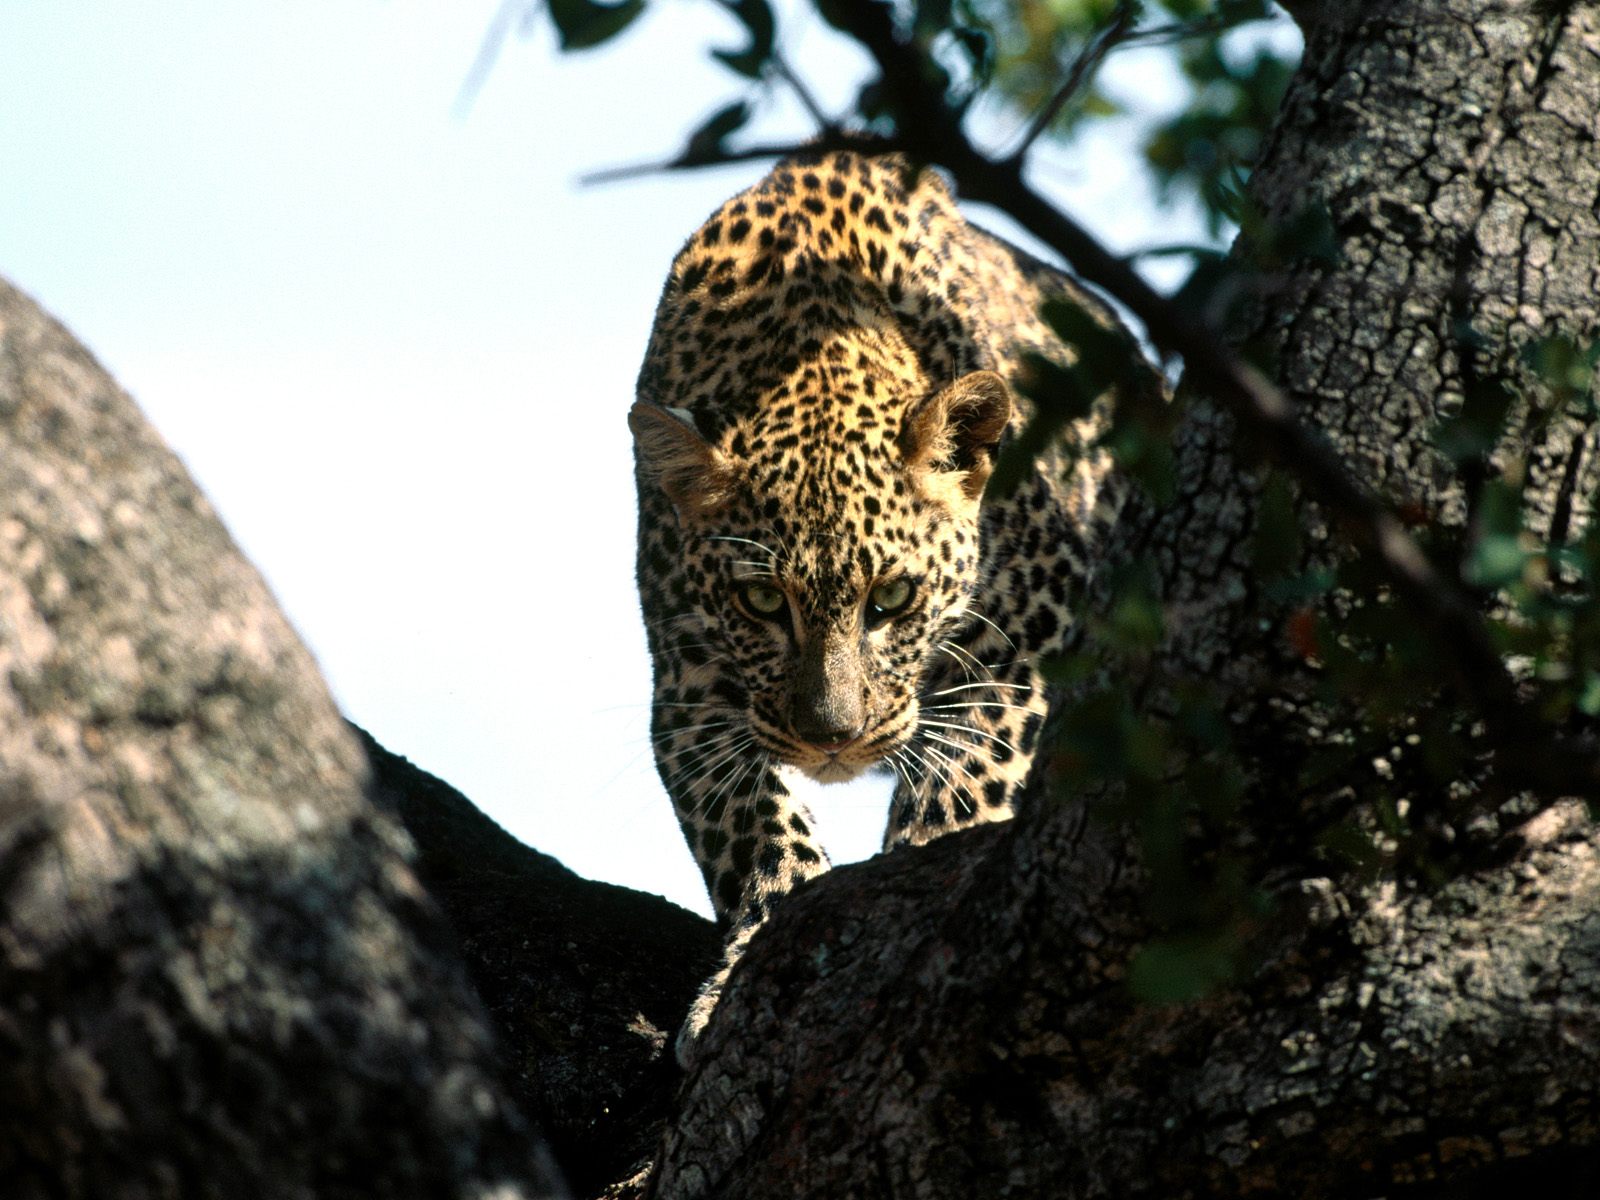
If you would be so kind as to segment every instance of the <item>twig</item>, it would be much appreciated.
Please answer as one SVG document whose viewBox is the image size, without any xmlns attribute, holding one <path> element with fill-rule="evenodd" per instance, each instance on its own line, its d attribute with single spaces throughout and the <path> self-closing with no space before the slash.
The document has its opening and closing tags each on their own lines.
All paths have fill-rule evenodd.
<svg viewBox="0 0 1600 1200">
<path fill-rule="evenodd" d="M 1047 132 L 1069 100 L 1080 90 L 1112 48 L 1130 34 L 1137 14 L 1135 4 L 1122 0 L 1108 21 L 1093 35 L 1076 56 L 1061 85 L 1035 115 L 1017 146 L 1007 156 L 1006 161 L 1020 162 L 1037 139 Z"/>
<path fill-rule="evenodd" d="M 804 142 L 768 143 L 719 152 L 715 155 L 687 157 L 680 155 L 672 159 L 604 168 L 579 177 L 579 184 L 586 186 L 633 180 L 651 175 L 698 169 L 758 160 L 780 159 L 799 154 L 815 154 L 844 150 L 869 155 L 889 153 L 897 148 L 894 143 L 877 135 L 855 134 L 836 129 Z"/>
<path fill-rule="evenodd" d="M 784 57 L 774 51 L 770 59 L 772 69 L 794 93 L 824 137 L 838 129 L 838 122 L 827 115 L 818 101 Z"/>
</svg>

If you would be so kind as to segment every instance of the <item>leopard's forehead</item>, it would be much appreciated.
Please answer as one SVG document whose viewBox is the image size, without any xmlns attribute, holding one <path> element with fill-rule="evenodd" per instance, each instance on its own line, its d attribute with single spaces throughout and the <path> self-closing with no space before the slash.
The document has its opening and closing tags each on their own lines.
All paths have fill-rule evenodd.
<svg viewBox="0 0 1600 1200">
<path fill-rule="evenodd" d="M 853 606 L 866 588 L 896 569 L 925 573 L 928 554 L 938 541 L 944 515 L 919 496 L 907 472 L 897 444 L 898 422 L 818 405 L 817 430 L 796 440 L 794 419 L 777 425 L 757 417 L 733 427 L 724 438 L 731 457 L 739 463 L 743 482 L 736 497 L 719 516 L 716 531 L 724 547 L 735 578 L 770 570 L 789 588 L 805 609 L 822 618 L 838 608 Z"/>
</svg>

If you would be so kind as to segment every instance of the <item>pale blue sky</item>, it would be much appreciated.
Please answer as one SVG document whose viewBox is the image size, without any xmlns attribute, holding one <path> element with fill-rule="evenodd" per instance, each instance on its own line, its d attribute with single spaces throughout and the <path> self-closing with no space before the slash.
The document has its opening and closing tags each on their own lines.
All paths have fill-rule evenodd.
<svg viewBox="0 0 1600 1200">
<path fill-rule="evenodd" d="M 703 50 L 741 41 L 730 20 L 707 3 L 661 0 L 620 45 L 578 57 L 557 57 L 547 28 L 508 43 L 470 106 L 458 103 L 497 0 L 283 0 L 271 5 L 6 0 L 0 9 L 0 272 L 41 301 L 101 357 L 182 456 L 315 652 L 343 709 L 387 745 L 456 785 L 514 833 L 586 874 L 661 893 L 705 913 L 704 893 L 648 758 L 649 674 L 632 582 L 633 501 L 626 411 L 660 283 L 678 245 L 724 197 L 760 176 L 760 165 L 592 188 L 576 183 L 591 168 L 660 157 L 739 87 Z M 1054 155 L 1041 175 L 1063 202 L 1120 246 L 1195 236 L 1193 219 L 1154 215 L 1119 130 Z M 883 822 L 879 786 L 824 792 L 821 833 L 840 858 L 870 852 Z M 814 24 L 798 29 L 789 50 L 833 103 L 851 95 L 859 65 Z M 1152 104 L 1172 93 L 1149 59 L 1118 64 L 1112 81 Z M 796 114 L 779 104 L 770 117 L 796 131 Z"/>
</svg>

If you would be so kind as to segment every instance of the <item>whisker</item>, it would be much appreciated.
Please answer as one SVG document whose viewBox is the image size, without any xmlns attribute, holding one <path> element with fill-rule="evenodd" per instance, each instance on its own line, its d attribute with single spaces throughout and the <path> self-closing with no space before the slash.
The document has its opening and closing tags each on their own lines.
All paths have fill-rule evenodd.
<svg viewBox="0 0 1600 1200">
<path fill-rule="evenodd" d="M 685 726 L 663 731 L 652 736 L 649 740 L 653 743 L 663 741 L 669 738 L 691 735 L 710 730 L 732 726 L 740 723 L 733 720 L 709 722 Z"/>
<path fill-rule="evenodd" d="M 980 670 L 989 670 L 990 668 L 979 660 L 964 647 L 947 640 L 940 643 L 940 645 L 961 656 Z"/>
<path fill-rule="evenodd" d="M 754 740 L 754 735 L 749 733 L 729 747 L 725 744 L 709 748 L 695 756 L 691 756 L 693 760 L 676 770 L 668 782 L 678 782 L 685 772 L 693 770 L 696 774 L 683 782 L 687 786 L 708 775 L 723 763 L 735 758 Z M 706 759 L 718 754 L 716 761 L 706 766 Z"/>
<path fill-rule="evenodd" d="M 689 786 L 696 779 L 714 771 L 725 762 L 735 757 L 744 749 L 744 745 L 735 743 L 731 739 L 692 753 L 676 764 L 668 782 Z"/>
<path fill-rule="evenodd" d="M 666 616 L 648 619 L 642 622 L 646 628 L 671 625 L 672 623 L 693 620 L 704 620 L 704 615 L 697 611 L 693 611 Z"/>
<path fill-rule="evenodd" d="M 919 748 L 938 761 L 942 766 L 929 763 L 937 781 L 941 782 L 947 789 L 953 791 L 957 785 L 952 772 L 955 768 L 955 764 L 946 756 L 929 746 L 923 746 Z"/>
<path fill-rule="evenodd" d="M 929 721 L 918 724 L 944 729 L 965 731 L 986 738 L 1008 749 L 1014 754 L 1019 754 L 1008 741 L 994 733 L 965 724 Z M 980 749 L 973 745 L 974 750 Z"/>
<path fill-rule="evenodd" d="M 977 661 L 968 654 L 965 659 L 957 655 L 956 648 L 944 642 L 939 642 L 935 648 L 946 654 L 959 664 L 968 680 L 974 680 L 974 672 L 968 664 L 968 660 L 975 663 Z"/>
<path fill-rule="evenodd" d="M 1000 636 L 1013 651 L 1017 650 L 1015 643 L 997 624 L 974 608 L 969 610 L 969 614 L 990 627 Z"/>
<path fill-rule="evenodd" d="M 928 732 L 923 736 L 963 753 L 982 754 L 991 761 L 993 761 L 991 753 L 984 748 L 971 744 L 964 745 L 939 734 Z M 964 777 L 971 781 L 973 777 L 957 764 L 956 769 L 961 771 Z"/>
<path fill-rule="evenodd" d="M 921 712 L 939 712 L 960 710 L 995 709 L 1011 710 L 1032 713 L 1036 711 L 1026 706 L 993 701 L 970 701 L 964 702 L 940 705 L 919 705 Z"/>
<path fill-rule="evenodd" d="M 744 762 L 743 767 L 735 777 L 731 768 L 721 785 L 717 787 L 716 792 L 704 801 L 702 811 L 708 810 L 711 806 L 726 796 L 734 795 L 760 760 L 756 759 L 751 759 Z"/>
<path fill-rule="evenodd" d="M 746 544 L 752 546 L 766 554 L 773 559 L 781 557 L 776 552 L 759 542 L 746 538 L 727 535 L 704 535 L 704 540 L 722 541 Z"/>
<path fill-rule="evenodd" d="M 1030 692 L 1034 690 L 1032 684 L 1010 684 L 992 680 L 988 681 L 964 684 L 932 692 L 926 694 L 927 698 L 934 698 L 972 689 L 989 687 Z"/>
<path fill-rule="evenodd" d="M 976 811 L 976 794 L 982 791 L 976 780 L 964 768 L 950 760 L 938 751 L 929 746 L 925 748 L 929 754 L 934 755 L 951 768 L 959 772 L 970 786 L 966 800 L 963 806 L 966 810 L 961 816 L 972 816 Z M 952 802 L 960 802 L 959 791 L 953 778 L 947 774 L 946 781 L 952 793 Z M 955 747 L 955 744 L 930 733 L 928 736 Z"/>
</svg>

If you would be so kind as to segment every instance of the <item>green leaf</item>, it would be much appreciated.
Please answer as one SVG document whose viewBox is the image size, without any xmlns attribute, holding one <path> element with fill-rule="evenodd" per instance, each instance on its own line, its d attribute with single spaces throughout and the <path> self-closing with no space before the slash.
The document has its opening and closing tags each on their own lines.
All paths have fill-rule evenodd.
<svg viewBox="0 0 1600 1200">
<path fill-rule="evenodd" d="M 1284 577 L 1299 564 L 1301 554 L 1300 532 L 1293 491 L 1286 478 L 1280 473 L 1274 472 L 1269 475 L 1258 504 L 1257 519 L 1252 548 L 1256 569 L 1264 580 L 1276 580 Z"/>
<path fill-rule="evenodd" d="M 1600 716 L 1600 673 L 1589 672 L 1584 682 L 1583 689 L 1579 695 L 1576 704 L 1577 708 L 1586 715 L 1592 717 Z"/>
<path fill-rule="evenodd" d="M 737 73 L 750 79 L 760 79 L 772 55 L 775 37 L 775 19 L 768 0 L 724 0 L 724 6 L 743 23 L 750 35 L 750 44 L 742 50 L 712 50 L 712 56 Z"/>
<path fill-rule="evenodd" d="M 1530 555 L 1530 547 L 1523 531 L 1519 490 L 1498 478 L 1485 483 L 1476 516 L 1479 532 L 1464 565 L 1464 575 L 1473 586 L 1491 589 L 1503 588 L 1521 579 Z"/>
<path fill-rule="evenodd" d="M 1044 356 L 1030 352 L 1024 356 L 1023 367 L 1016 380 L 1017 389 L 1034 404 L 1033 417 L 1003 447 L 984 493 L 991 499 L 1008 497 L 1031 473 L 1035 462 L 1057 436 L 1068 421 L 1088 416 L 1096 394 L 1077 366 L 1064 366 Z"/>
<path fill-rule="evenodd" d="M 1232 981 L 1236 974 L 1234 939 L 1231 933 L 1156 939 L 1144 946 L 1131 961 L 1129 972 L 1129 986 L 1136 997 L 1151 1003 L 1173 1004 L 1201 999 Z"/>
<path fill-rule="evenodd" d="M 618 35 L 640 15 L 644 8 L 644 0 L 622 0 L 614 4 L 597 3 L 593 0 L 549 0 L 548 8 L 559 37 L 560 48 L 564 51 L 582 50 L 600 45 Z"/>
<path fill-rule="evenodd" d="M 1139 352 L 1129 336 L 1120 328 L 1108 324 L 1093 311 L 1064 297 L 1055 297 L 1041 305 L 1040 315 L 1061 339 L 1078 350 L 1078 359 L 1074 366 L 1081 380 L 1081 386 L 1091 399 L 1113 386 L 1127 382 Z"/>
<path fill-rule="evenodd" d="M 1351 822 L 1342 822 L 1327 829 L 1318 840 L 1325 851 L 1364 872 L 1373 870 L 1381 863 L 1382 856 L 1369 834 Z"/>
<path fill-rule="evenodd" d="M 918 33 L 926 37 L 943 31 L 950 26 L 953 15 L 953 0 L 915 0 L 913 26 Z"/>
<path fill-rule="evenodd" d="M 1097 631 L 1105 644 L 1127 652 L 1137 653 L 1151 651 L 1159 645 L 1165 633 L 1165 615 L 1158 593 L 1154 571 L 1148 562 L 1139 560 L 1115 570 L 1111 582 L 1111 597 L 1103 624 Z"/>
<path fill-rule="evenodd" d="M 1262 594 L 1271 602 L 1277 604 L 1297 604 L 1320 598 L 1334 589 L 1336 582 L 1335 573 L 1325 568 L 1319 568 L 1301 575 L 1285 577 L 1267 581 Z"/>
<path fill-rule="evenodd" d="M 1600 340 L 1581 346 L 1566 335 L 1556 334 L 1536 341 L 1524 351 L 1524 358 L 1554 400 L 1561 408 L 1576 401 L 1592 408 L 1594 375 L 1600 359 Z"/>
<path fill-rule="evenodd" d="M 1170 443 L 1164 432 L 1151 430 L 1132 421 L 1119 422 L 1102 439 L 1119 469 L 1140 484 L 1156 503 L 1163 506 L 1170 504 L 1177 498 L 1176 460 Z"/>
<path fill-rule="evenodd" d="M 1433 440 L 1439 451 L 1458 464 L 1473 460 L 1486 459 L 1501 439 L 1513 400 L 1510 390 L 1497 380 L 1481 382 L 1467 391 L 1460 414 L 1437 423 L 1433 431 Z"/>
<path fill-rule="evenodd" d="M 720 108 L 704 121 L 692 134 L 677 161 L 685 166 L 718 161 L 725 153 L 723 143 L 727 137 L 740 128 L 749 120 L 752 111 L 745 101 L 737 101 Z"/>
</svg>

